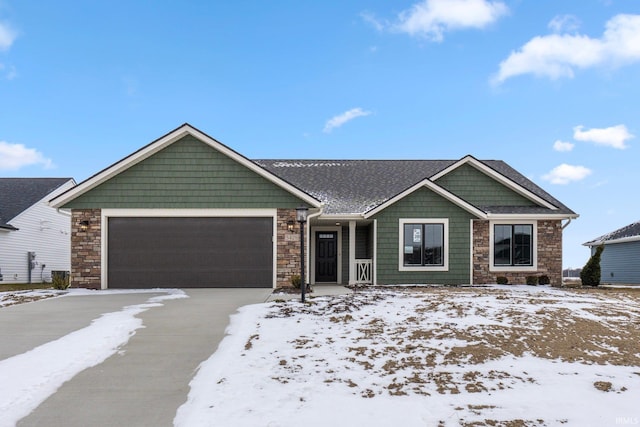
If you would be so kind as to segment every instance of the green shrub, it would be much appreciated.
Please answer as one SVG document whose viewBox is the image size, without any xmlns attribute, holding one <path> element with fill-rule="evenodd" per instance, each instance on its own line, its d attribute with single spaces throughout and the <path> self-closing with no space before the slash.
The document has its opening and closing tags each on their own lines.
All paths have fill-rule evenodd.
<svg viewBox="0 0 640 427">
<path fill-rule="evenodd" d="M 293 286 L 297 288 L 300 288 L 301 284 L 301 279 L 300 275 L 293 275 L 292 277 L 291 275 L 290 281 Z"/>
<path fill-rule="evenodd" d="M 526 279 L 526 284 L 529 285 L 534 286 L 538 284 L 538 277 L 536 276 L 527 276 Z"/>
<path fill-rule="evenodd" d="M 509 284 L 509 280 L 504 276 L 498 276 L 496 279 L 496 283 L 499 284 L 504 285 Z"/>
<path fill-rule="evenodd" d="M 601 269 L 600 265 L 601 255 L 604 249 L 604 245 L 599 245 L 596 249 L 595 253 L 591 256 L 583 268 L 580 274 L 581 281 L 583 286 L 599 286 L 601 278 Z"/>
<path fill-rule="evenodd" d="M 54 289 L 61 290 L 66 290 L 69 286 L 70 284 L 68 275 L 60 274 L 52 274 L 52 286 Z"/>
<path fill-rule="evenodd" d="M 549 285 L 550 283 L 550 278 L 546 275 L 540 275 L 538 279 L 538 284 L 541 285 Z"/>
</svg>

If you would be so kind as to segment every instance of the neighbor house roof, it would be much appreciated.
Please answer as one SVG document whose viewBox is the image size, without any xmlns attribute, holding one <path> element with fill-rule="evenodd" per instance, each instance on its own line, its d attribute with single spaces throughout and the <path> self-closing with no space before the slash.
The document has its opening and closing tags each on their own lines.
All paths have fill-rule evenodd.
<svg viewBox="0 0 640 427">
<path fill-rule="evenodd" d="M 70 178 L 0 178 L 0 229 L 17 230 L 9 222 L 30 207 L 67 182 L 74 179 Z"/>
<path fill-rule="evenodd" d="M 259 165 L 325 203 L 324 213 L 329 215 L 352 214 L 363 214 L 385 203 L 418 183 L 439 174 L 456 165 L 461 160 L 262 160 L 254 160 Z M 545 202 L 553 208 L 542 207 L 475 206 L 480 210 L 492 214 L 558 214 L 570 216 L 577 216 L 574 212 L 535 184 L 502 161 L 492 160 L 479 161 L 467 156 L 484 167 L 518 187 Z"/>
<path fill-rule="evenodd" d="M 587 242 L 582 245 L 587 246 L 596 246 L 601 244 L 616 243 L 620 243 L 630 241 L 640 240 L 640 221 L 638 221 L 633 223 L 609 233 Z"/>
</svg>

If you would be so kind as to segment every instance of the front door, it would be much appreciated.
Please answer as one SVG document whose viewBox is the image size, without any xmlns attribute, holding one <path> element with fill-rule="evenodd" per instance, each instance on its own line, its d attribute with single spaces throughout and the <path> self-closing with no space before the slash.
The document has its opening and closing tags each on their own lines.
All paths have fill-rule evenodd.
<svg viewBox="0 0 640 427">
<path fill-rule="evenodd" d="M 324 231 L 316 233 L 316 266 L 315 273 L 316 275 L 315 282 L 337 282 L 337 232 L 328 232 Z"/>
</svg>

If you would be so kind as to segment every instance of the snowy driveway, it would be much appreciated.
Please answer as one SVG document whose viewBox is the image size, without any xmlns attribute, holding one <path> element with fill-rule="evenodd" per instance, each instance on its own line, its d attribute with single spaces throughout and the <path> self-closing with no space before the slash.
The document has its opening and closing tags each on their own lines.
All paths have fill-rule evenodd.
<svg viewBox="0 0 640 427">
<path fill-rule="evenodd" d="M 228 323 L 229 316 L 241 306 L 265 301 L 270 293 L 270 289 L 189 289 L 184 291 L 100 292 L 75 291 L 64 297 L 0 308 L 0 391 L 0 426 L 85 426 L 106 426 L 121 425 L 154 426 L 172 425 L 178 407 L 186 401 L 190 381 L 198 365 L 215 351 Z"/>
</svg>

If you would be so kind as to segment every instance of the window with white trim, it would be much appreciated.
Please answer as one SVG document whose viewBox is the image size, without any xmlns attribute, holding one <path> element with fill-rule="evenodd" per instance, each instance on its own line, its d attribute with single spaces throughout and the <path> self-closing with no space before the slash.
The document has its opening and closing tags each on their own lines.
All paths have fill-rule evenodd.
<svg viewBox="0 0 640 427">
<path fill-rule="evenodd" d="M 400 253 L 399 266 L 401 271 L 445 271 L 448 267 L 448 219 L 401 219 L 399 232 L 400 236 Z"/>
<path fill-rule="evenodd" d="M 524 266 L 534 266 L 533 257 L 533 224 L 493 224 L 493 265 L 497 267 Z"/>
</svg>

